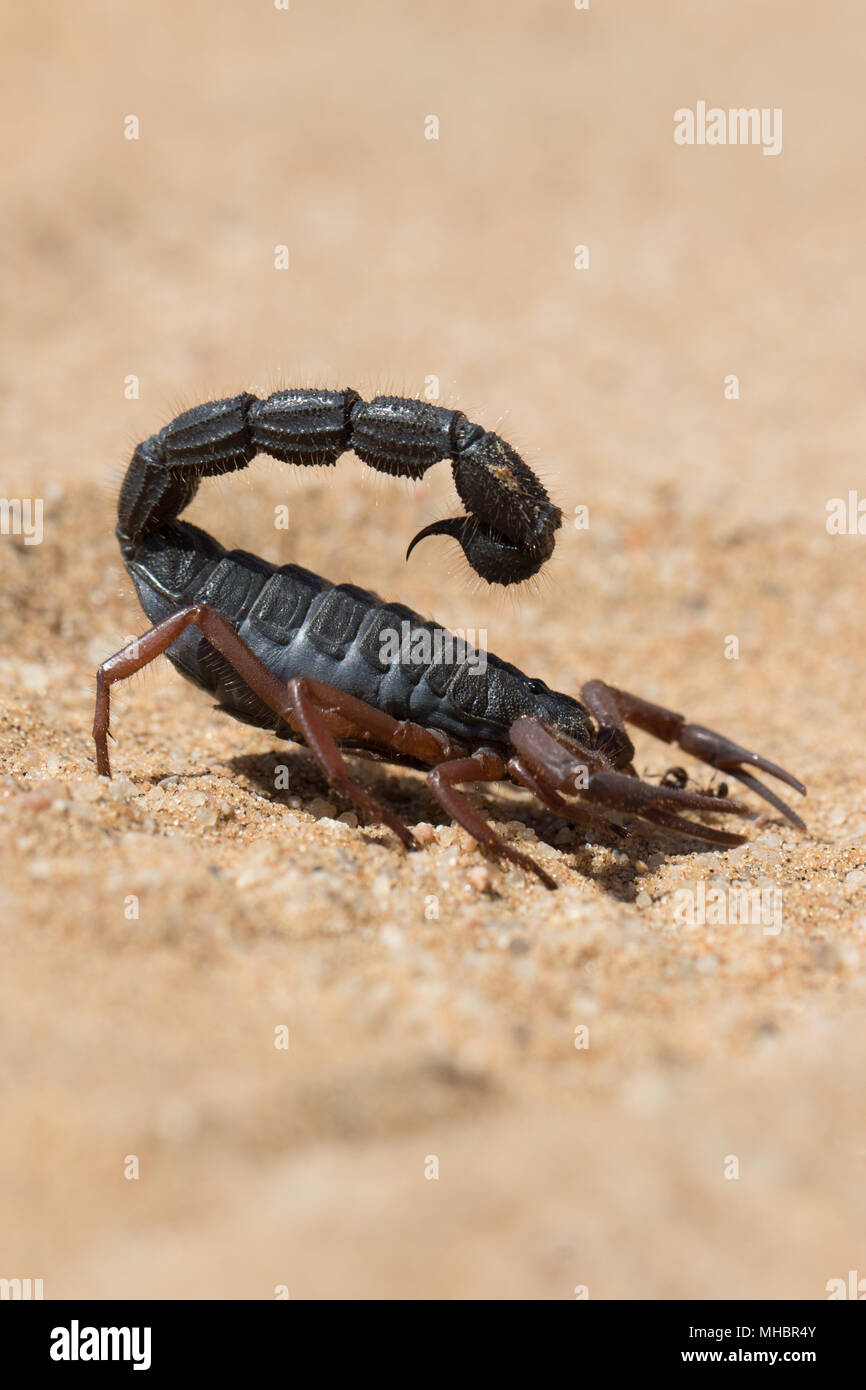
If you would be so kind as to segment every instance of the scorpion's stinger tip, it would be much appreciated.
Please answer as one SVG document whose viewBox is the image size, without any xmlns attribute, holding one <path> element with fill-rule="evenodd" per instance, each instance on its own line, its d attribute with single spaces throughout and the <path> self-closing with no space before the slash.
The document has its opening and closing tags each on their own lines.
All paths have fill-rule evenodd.
<svg viewBox="0 0 866 1390">
<path fill-rule="evenodd" d="M 408 560 L 417 544 L 423 539 L 435 535 L 446 535 L 459 540 L 463 537 L 466 517 L 458 517 L 435 522 L 423 528 L 414 536 L 407 549 L 405 559 Z"/>
</svg>

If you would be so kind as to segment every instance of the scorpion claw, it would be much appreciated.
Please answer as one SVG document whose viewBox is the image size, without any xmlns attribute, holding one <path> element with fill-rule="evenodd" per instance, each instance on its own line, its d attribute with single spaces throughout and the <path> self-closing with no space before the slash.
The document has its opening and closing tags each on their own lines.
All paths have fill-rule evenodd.
<svg viewBox="0 0 866 1390">
<path fill-rule="evenodd" d="M 805 830 L 806 826 L 801 817 L 791 808 L 773 791 L 749 773 L 730 769 L 728 774 L 746 786 L 776 809 L 792 824 L 798 829 Z"/>
<path fill-rule="evenodd" d="M 806 796 L 806 788 L 799 780 L 775 763 L 742 747 L 709 729 L 695 724 L 685 724 L 677 741 L 684 750 L 713 767 L 736 779 L 770 804 L 798 828 L 806 829 L 804 822 L 785 802 L 742 766 L 756 768 L 778 779 L 801 794 Z"/>
<path fill-rule="evenodd" d="M 685 791 L 662 785 L 650 785 L 633 776 L 614 771 L 604 771 L 590 775 L 586 789 L 591 799 L 613 809 L 640 815 L 675 813 L 674 808 L 715 813 L 722 811 L 749 819 L 755 819 L 755 813 L 742 803 Z"/>
<path fill-rule="evenodd" d="M 733 832 L 729 832 L 703 825 L 672 813 L 658 809 L 644 813 L 644 818 L 637 824 L 642 825 L 648 822 L 657 826 L 664 830 L 674 830 L 692 837 L 727 848 L 734 848 L 747 842 L 747 837 Z"/>
</svg>

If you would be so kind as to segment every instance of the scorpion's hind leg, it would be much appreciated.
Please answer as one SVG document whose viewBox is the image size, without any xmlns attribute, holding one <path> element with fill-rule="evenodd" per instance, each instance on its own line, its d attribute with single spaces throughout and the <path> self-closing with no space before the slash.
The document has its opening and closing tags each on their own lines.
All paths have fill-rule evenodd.
<svg viewBox="0 0 866 1390">
<path fill-rule="evenodd" d="M 600 726 L 602 738 L 606 733 L 622 735 L 625 721 L 669 743 L 673 742 L 699 760 L 737 780 L 770 804 L 797 828 L 806 829 L 804 822 L 772 789 L 767 787 L 747 769 L 758 769 L 790 786 L 804 796 L 807 789 L 798 779 L 773 762 L 740 746 L 728 738 L 700 725 L 687 723 L 684 716 L 595 679 L 582 686 L 582 698 Z"/>
<path fill-rule="evenodd" d="M 396 817 L 351 779 L 329 726 L 336 719 L 341 736 L 347 729 L 373 735 L 379 743 L 431 763 L 450 753 L 449 745 L 415 724 L 402 724 L 363 702 L 318 681 L 300 678 L 285 684 L 276 678 L 250 649 L 224 617 L 204 603 L 186 608 L 167 618 L 102 664 L 97 673 L 97 691 L 93 733 L 99 775 L 111 777 L 107 743 L 110 721 L 110 686 L 117 681 L 130 677 L 166 651 L 189 625 L 195 625 L 263 703 L 300 732 L 329 781 L 376 820 L 384 822 L 408 849 L 416 844 L 410 831 Z"/>
<path fill-rule="evenodd" d="M 168 617 L 103 663 L 96 673 L 96 703 L 93 729 L 98 775 L 111 777 L 107 740 L 110 730 L 110 686 L 116 682 L 132 676 L 166 651 L 190 625 L 197 626 L 209 642 L 221 653 L 251 690 L 277 714 L 283 713 L 286 703 L 286 688 L 250 650 L 225 618 L 205 604 L 189 606 Z"/>
</svg>

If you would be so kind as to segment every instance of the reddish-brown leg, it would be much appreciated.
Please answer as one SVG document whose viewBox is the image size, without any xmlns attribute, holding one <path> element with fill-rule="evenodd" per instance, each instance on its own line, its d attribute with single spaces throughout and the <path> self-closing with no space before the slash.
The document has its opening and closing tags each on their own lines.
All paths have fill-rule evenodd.
<svg viewBox="0 0 866 1390">
<path fill-rule="evenodd" d="M 482 748 L 470 756 L 439 764 L 428 775 L 428 782 L 435 796 L 446 811 L 494 857 L 507 859 L 537 876 L 547 889 L 556 890 L 557 883 L 530 857 L 514 849 L 497 835 L 480 812 L 474 809 L 456 788 L 457 783 L 498 781 L 506 777 L 506 765 L 494 751 Z"/>
<path fill-rule="evenodd" d="M 569 803 L 549 785 L 541 773 L 534 770 L 519 756 L 509 760 L 507 770 L 513 779 L 530 791 L 550 810 L 562 818 L 584 828 L 595 829 L 602 827 L 618 836 L 624 836 L 626 831 L 607 817 L 602 810 Z"/>
<path fill-rule="evenodd" d="M 415 848 L 415 840 L 408 828 L 351 777 L 328 721 L 335 716 L 342 720 L 341 736 L 353 731 L 371 734 L 382 744 L 426 762 L 447 758 L 453 750 L 445 737 L 436 735 L 411 722 L 400 722 L 360 700 L 325 683 L 309 678 L 296 678 L 289 682 L 286 717 L 301 734 L 330 784 L 375 819 L 387 824 L 407 848 Z"/>
<path fill-rule="evenodd" d="M 169 617 L 102 664 L 97 672 L 97 689 L 93 733 L 99 775 L 111 777 L 107 741 L 110 723 L 110 685 L 134 674 L 166 651 L 189 625 L 197 626 L 210 643 L 227 659 L 244 681 L 269 708 L 280 714 L 286 705 L 285 687 L 249 649 L 223 617 L 205 604 L 188 607 Z"/>
<path fill-rule="evenodd" d="M 400 722 L 346 693 L 319 681 L 300 678 L 290 682 L 288 688 L 252 653 L 227 620 L 206 605 L 194 605 L 170 617 L 102 664 L 97 674 L 97 697 L 93 730 L 99 775 L 111 776 L 107 745 L 110 717 L 110 685 L 133 674 L 166 651 L 187 627 L 195 624 L 261 700 L 302 734 L 329 782 L 377 820 L 387 824 L 408 849 L 416 844 L 408 828 L 351 778 L 335 740 L 333 728 L 340 736 L 351 733 L 370 735 L 381 745 L 429 764 L 453 757 L 457 750 L 446 737 L 410 722 Z"/>
<path fill-rule="evenodd" d="M 740 782 L 765 800 L 797 827 L 805 830 L 804 821 L 776 794 L 742 766 L 760 769 L 805 795 L 807 790 L 801 782 L 775 763 L 738 745 L 728 738 L 700 725 L 687 723 L 684 716 L 595 679 L 582 686 L 582 698 L 604 732 L 608 730 L 621 737 L 625 732 L 625 721 L 669 743 L 674 742 L 686 752 Z"/>
</svg>

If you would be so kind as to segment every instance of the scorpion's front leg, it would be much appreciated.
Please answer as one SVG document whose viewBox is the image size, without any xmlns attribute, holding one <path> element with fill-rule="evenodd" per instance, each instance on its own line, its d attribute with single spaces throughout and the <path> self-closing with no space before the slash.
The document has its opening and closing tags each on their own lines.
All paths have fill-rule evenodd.
<svg viewBox="0 0 866 1390">
<path fill-rule="evenodd" d="M 600 826 L 617 837 L 625 837 L 627 832 L 601 808 L 569 803 L 549 784 L 540 770 L 529 765 L 527 760 L 518 756 L 510 759 L 507 765 L 507 769 L 513 780 L 536 796 L 546 807 L 557 815 L 585 829 L 597 830 Z"/>
<path fill-rule="evenodd" d="M 805 829 L 804 822 L 781 798 L 745 769 L 756 768 L 778 779 L 802 794 L 806 794 L 806 787 L 791 774 L 773 762 L 740 746 L 726 737 L 703 726 L 686 722 L 685 716 L 594 679 L 582 687 L 582 698 L 600 726 L 601 734 L 624 735 L 625 721 L 667 742 L 674 742 L 686 752 L 740 782 L 768 802 L 796 827 Z"/>
</svg>

